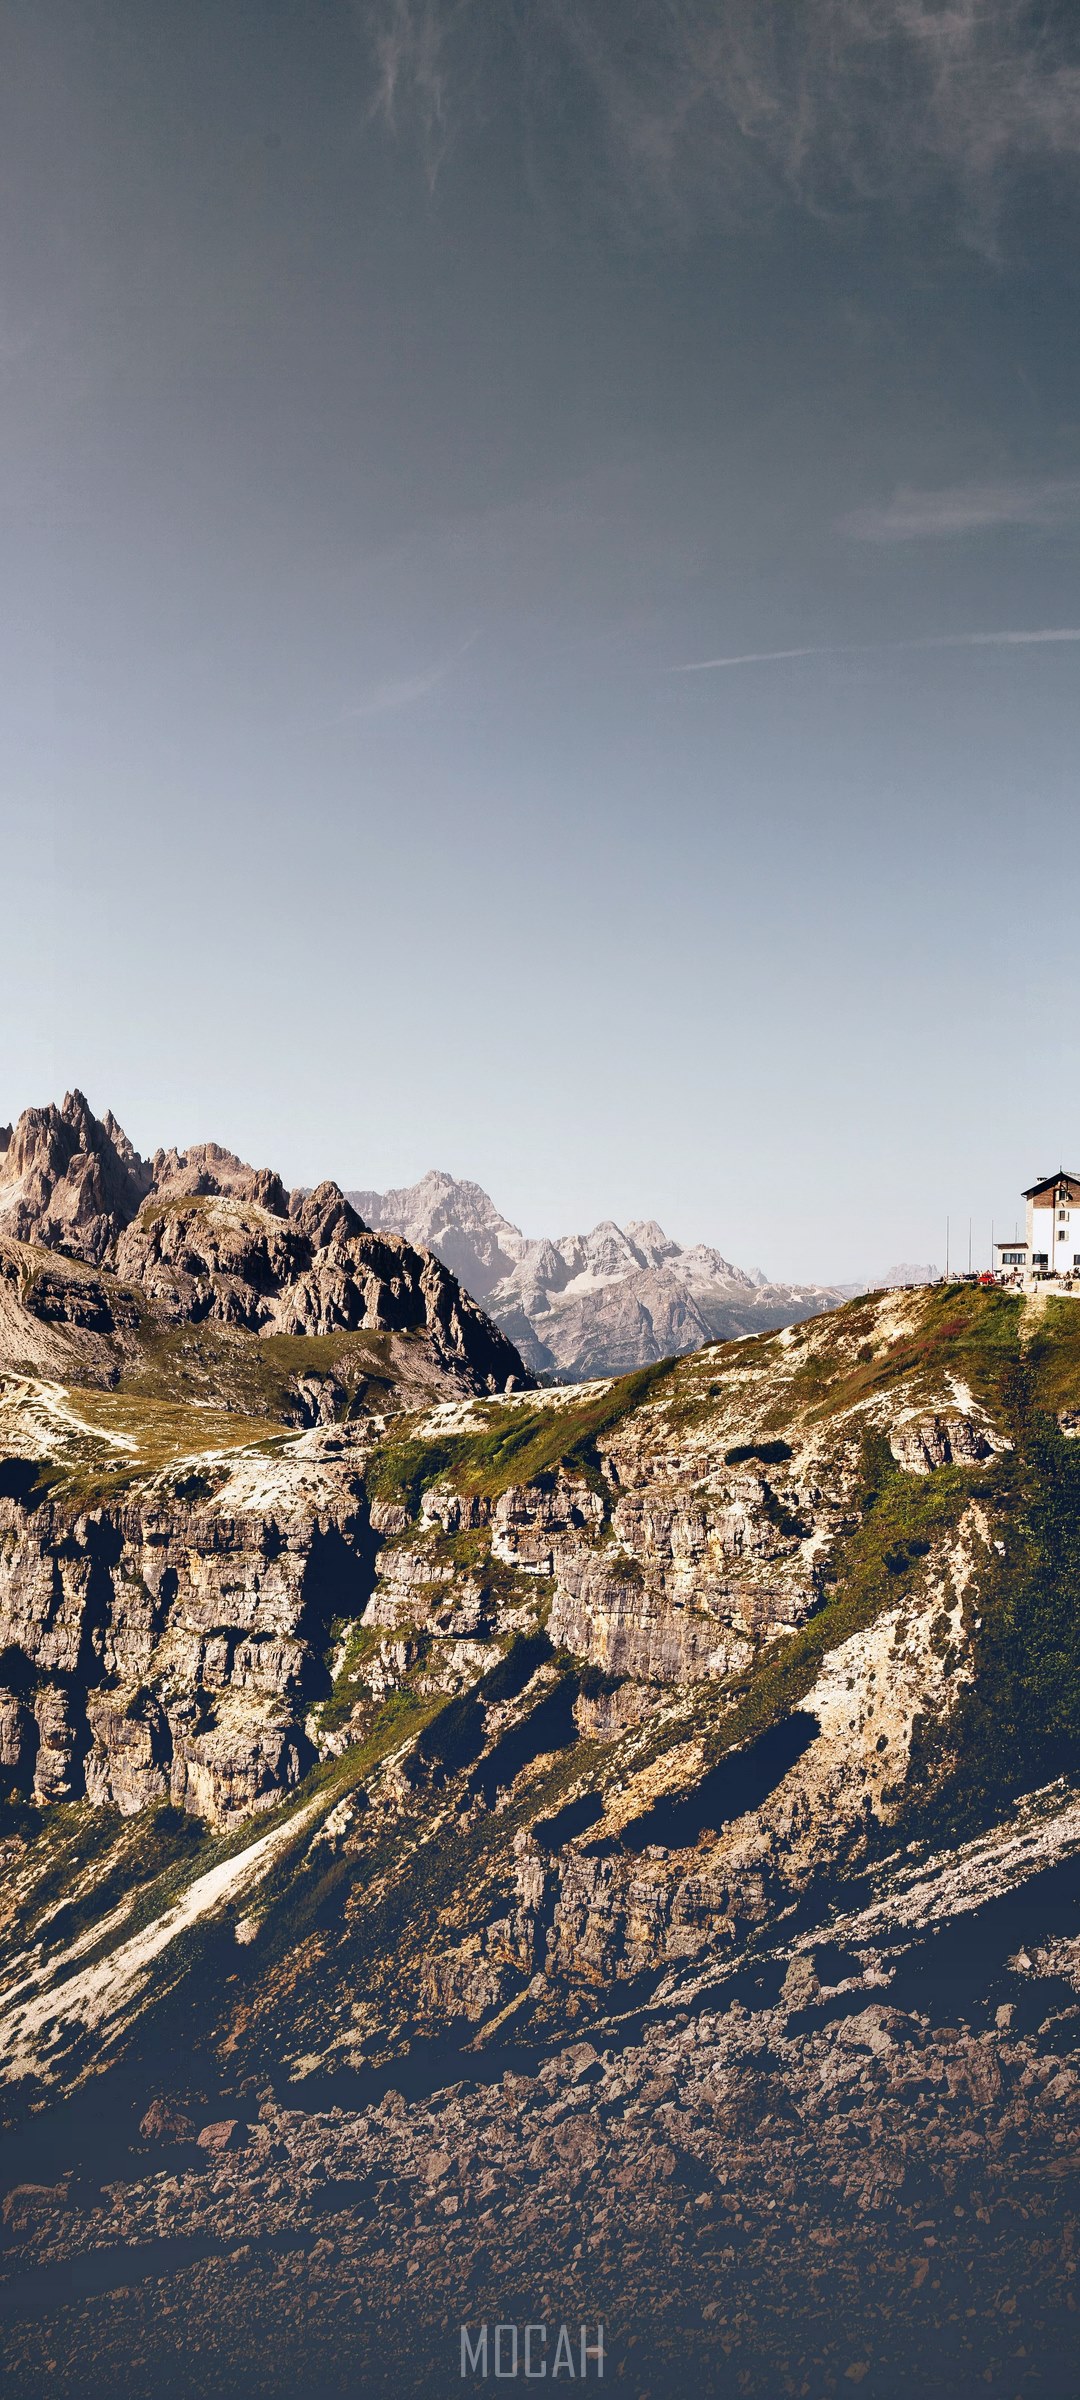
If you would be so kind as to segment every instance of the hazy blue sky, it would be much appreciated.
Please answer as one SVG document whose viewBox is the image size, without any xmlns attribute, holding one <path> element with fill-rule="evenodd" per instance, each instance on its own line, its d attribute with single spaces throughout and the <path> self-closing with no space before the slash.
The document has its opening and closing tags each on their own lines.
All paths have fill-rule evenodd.
<svg viewBox="0 0 1080 2400">
<path fill-rule="evenodd" d="M 433 1162 L 479 1178 L 530 1232 L 643 1215 L 776 1273 L 848 1275 L 942 1252 L 946 1211 L 987 1241 L 1036 1172 L 1080 1159 L 1077 933 L 1080 892 L 1080 9 L 992 0 L 334 0 L 4 0 L 0 8 L 3 1116 L 78 1083 L 144 1147 L 213 1135 L 297 1181 L 406 1182 Z"/>
</svg>

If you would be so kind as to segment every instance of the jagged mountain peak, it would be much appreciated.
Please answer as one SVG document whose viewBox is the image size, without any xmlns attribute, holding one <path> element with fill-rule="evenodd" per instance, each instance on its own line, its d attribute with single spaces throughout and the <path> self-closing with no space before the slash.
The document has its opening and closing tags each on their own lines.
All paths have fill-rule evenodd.
<svg viewBox="0 0 1080 2400">
<path fill-rule="evenodd" d="M 378 1200 L 382 1214 L 387 1220 L 392 1215 L 414 1218 L 428 1212 L 433 1216 L 452 1211 L 455 1220 L 505 1230 L 524 1240 L 519 1229 L 504 1216 L 485 1189 L 477 1181 L 457 1177 L 445 1169 L 431 1167 L 414 1185 L 392 1188 L 380 1194 L 362 1194 L 350 1192 L 347 1196 L 356 1204 L 365 1196 Z"/>
<path fill-rule="evenodd" d="M 528 1239 L 504 1217 L 483 1188 L 433 1169 L 415 1185 L 386 1192 L 351 1192 L 349 1196 L 371 1225 L 399 1231 L 433 1249 L 500 1323 L 535 1371 L 574 1381 L 628 1371 L 674 1353 L 685 1353 L 707 1342 L 762 1331 L 833 1308 L 844 1295 L 832 1287 L 772 1282 L 759 1271 L 741 1270 L 708 1244 L 679 1245 L 655 1219 L 601 1220 L 588 1231 Z"/>
<path fill-rule="evenodd" d="M 371 1227 L 400 1234 L 417 1246 L 432 1249 L 477 1299 L 482 1301 L 530 1247 L 520 1229 L 503 1216 L 488 1193 L 475 1181 L 456 1178 L 443 1169 L 431 1168 L 416 1184 L 383 1191 L 349 1190 L 346 1197 Z"/>
<path fill-rule="evenodd" d="M 679 1245 L 668 1237 L 656 1220 L 629 1220 L 624 1230 L 635 1247 L 653 1264 L 659 1264 L 679 1254 Z"/>
<path fill-rule="evenodd" d="M 73 1369 L 115 1380 L 139 1345 L 140 1309 L 151 1341 L 168 1327 L 221 1325 L 251 1335 L 347 1339 L 365 1331 L 418 1339 L 431 1377 L 475 1391 L 499 1390 L 531 1380 L 510 1341 L 486 1316 L 442 1261 L 401 1234 L 374 1234 L 334 1181 L 289 1195 L 275 1170 L 253 1167 L 215 1141 L 157 1151 L 150 1162 L 140 1157 L 111 1113 L 99 1120 L 77 1090 L 61 1103 L 22 1112 L 0 1159 L 0 1363 L 58 1364 L 74 1343 Z M 28 1244 L 63 1256 L 30 1271 L 24 1246 Z M 139 1288 L 141 1299 L 110 1289 L 109 1274 Z M 12 1286 L 28 1290 L 28 1305 L 16 1299 Z"/>
<path fill-rule="evenodd" d="M 276 1216 L 288 1216 L 290 1201 L 280 1176 L 271 1168 L 254 1168 L 229 1149 L 213 1141 L 157 1150 L 150 1161 L 141 1156 L 110 1109 L 99 1119 L 78 1087 L 60 1103 L 26 1108 L 0 1144 L 0 1227 L 15 1239 L 40 1242 L 100 1266 L 114 1256 L 117 1244 L 148 1197 L 227 1196 L 249 1201 Z"/>
<path fill-rule="evenodd" d="M 110 1112 L 100 1121 L 79 1089 L 66 1093 L 62 1104 L 28 1108 L 18 1117 L 0 1160 L 0 1226 L 13 1237 L 69 1250 L 97 1265 L 107 1257 L 120 1231 L 129 1223 L 152 1185 L 152 1169 L 137 1153 Z"/>
<path fill-rule="evenodd" d="M 229 1196 L 250 1200 L 280 1216 L 289 1213 L 289 1197 L 279 1175 L 271 1169 L 255 1169 L 218 1143 L 211 1141 L 193 1145 L 186 1149 L 158 1149 L 151 1163 L 152 1190 L 156 1196 L 184 1195 Z"/>
<path fill-rule="evenodd" d="M 303 1195 L 294 1195 L 289 1209 L 301 1230 L 308 1235 L 316 1248 L 326 1248 L 334 1241 L 346 1241 L 368 1232 L 369 1228 L 335 1182 L 327 1180 Z"/>
</svg>

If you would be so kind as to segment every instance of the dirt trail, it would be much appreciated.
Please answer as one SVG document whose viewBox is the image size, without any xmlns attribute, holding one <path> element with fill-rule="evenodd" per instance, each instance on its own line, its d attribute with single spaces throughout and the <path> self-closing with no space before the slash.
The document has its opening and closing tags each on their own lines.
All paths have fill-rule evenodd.
<svg viewBox="0 0 1080 2400">
<path fill-rule="evenodd" d="M 1025 1293 L 1018 1328 L 1018 1339 L 1021 1350 L 1026 1351 L 1035 1335 L 1046 1312 L 1048 1294 L 1044 1287 L 1037 1287 Z"/>
</svg>

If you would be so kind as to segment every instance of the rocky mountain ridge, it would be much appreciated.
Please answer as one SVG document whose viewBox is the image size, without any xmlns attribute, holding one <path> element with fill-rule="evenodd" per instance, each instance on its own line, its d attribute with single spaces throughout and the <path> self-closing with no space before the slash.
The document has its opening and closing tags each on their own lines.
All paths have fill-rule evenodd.
<svg viewBox="0 0 1080 2400">
<path fill-rule="evenodd" d="M 215 1142 L 203 1143 L 185 1152 L 159 1150 L 150 1161 L 140 1157 L 109 1110 L 99 1121 L 77 1089 L 59 1104 L 27 1109 L 0 1140 L 0 1229 L 15 1239 L 34 1240 L 95 1264 L 110 1263 L 118 1240 L 148 1197 L 228 1195 L 285 1215 L 290 1202 L 279 1177 L 271 1170 L 255 1170 Z"/>
<path fill-rule="evenodd" d="M 507 1333 L 534 1373 L 572 1381 L 628 1372 L 663 1357 L 803 1319 L 839 1304 L 854 1288 L 771 1283 L 760 1273 L 741 1270 L 708 1245 L 679 1246 L 653 1221 L 633 1221 L 624 1228 L 605 1220 L 589 1233 L 530 1240 L 505 1218 L 480 1186 L 433 1169 L 415 1185 L 385 1192 L 353 1192 L 349 1196 L 372 1226 L 395 1230 L 437 1252 Z"/>
<path fill-rule="evenodd" d="M 114 1333 L 121 1322 L 154 1328 L 215 1322 L 257 1333 L 328 1337 L 344 1332 L 424 1330 L 445 1366 L 473 1390 L 493 1390 L 528 1380 L 513 1349 L 434 1257 L 417 1251 L 400 1237 L 374 1235 L 333 1182 L 289 1195 L 274 1170 L 252 1168 L 215 1142 L 140 1158 L 110 1113 L 98 1121 L 81 1092 L 54 1106 L 25 1110 L 0 1153 L 0 1240 L 7 1258 L 6 1281 L 18 1286 L 24 1339 L 32 1318 Z M 63 1260 L 107 1270 L 111 1287 L 66 1269 Z"/>
</svg>

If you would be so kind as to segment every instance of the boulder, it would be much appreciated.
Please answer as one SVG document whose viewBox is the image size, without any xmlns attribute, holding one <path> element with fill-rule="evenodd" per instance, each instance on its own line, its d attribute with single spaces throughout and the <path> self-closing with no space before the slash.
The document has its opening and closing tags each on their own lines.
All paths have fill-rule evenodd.
<svg viewBox="0 0 1080 2400">
<path fill-rule="evenodd" d="M 140 2122 L 139 2131 L 142 2141 L 169 2143 L 189 2141 L 194 2137 L 194 2124 L 181 2106 L 172 2098 L 166 2095 L 153 2097 Z"/>
<path fill-rule="evenodd" d="M 237 2119 L 224 2119 L 209 2123 L 200 2130 L 196 2138 L 199 2148 L 214 2155 L 218 2155 L 239 2147 L 246 2136 L 246 2129 Z"/>
</svg>

